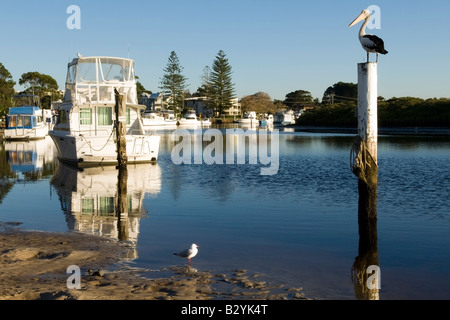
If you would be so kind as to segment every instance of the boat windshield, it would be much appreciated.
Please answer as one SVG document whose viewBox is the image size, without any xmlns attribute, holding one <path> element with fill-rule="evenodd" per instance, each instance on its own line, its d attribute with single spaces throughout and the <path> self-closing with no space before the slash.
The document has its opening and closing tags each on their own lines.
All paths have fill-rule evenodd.
<svg viewBox="0 0 450 320">
<path fill-rule="evenodd" d="M 130 59 L 110 57 L 82 57 L 75 59 L 69 64 L 66 81 L 66 93 L 65 100 L 77 101 L 82 104 L 92 102 L 90 103 L 98 102 L 111 103 L 115 101 L 114 89 L 117 89 L 120 93 L 127 94 L 127 103 L 137 104 L 136 86 L 134 68 L 134 61 Z"/>
<path fill-rule="evenodd" d="M 82 58 L 78 59 L 77 64 L 72 64 L 69 68 L 67 76 L 67 83 L 92 83 L 101 82 L 105 83 L 110 82 L 124 82 L 135 81 L 134 68 L 134 64 L 132 60 L 120 58 L 102 57 L 90 57 L 86 58 Z"/>
</svg>

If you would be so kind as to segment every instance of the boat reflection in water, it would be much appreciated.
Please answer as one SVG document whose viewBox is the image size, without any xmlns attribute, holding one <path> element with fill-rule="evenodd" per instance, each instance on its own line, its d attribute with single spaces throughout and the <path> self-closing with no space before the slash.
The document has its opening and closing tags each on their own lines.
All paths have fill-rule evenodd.
<svg viewBox="0 0 450 320">
<path fill-rule="evenodd" d="M 6 157 L 12 171 L 23 174 L 25 180 L 39 180 L 43 178 L 44 171 L 46 171 L 46 167 L 51 166 L 54 160 L 54 144 L 49 136 L 39 140 L 21 141 L 7 141 L 5 144 Z M 53 169 L 49 168 L 49 172 Z"/>
<path fill-rule="evenodd" d="M 135 249 L 139 233 L 140 221 L 148 212 L 143 206 L 143 201 L 146 196 L 155 196 L 161 192 L 161 170 L 158 164 L 150 164 L 128 165 L 125 171 L 125 175 L 121 172 L 123 179 L 119 181 L 119 170 L 112 166 L 87 168 L 80 170 L 58 162 L 55 173 L 50 183 L 55 189 L 61 202 L 61 206 L 65 215 L 69 230 L 106 237 L 123 241 L 129 241 Z M 134 250 L 129 259 L 136 259 L 138 253 Z M 117 209 L 121 207 L 120 200 L 124 203 L 125 212 Z"/>
</svg>

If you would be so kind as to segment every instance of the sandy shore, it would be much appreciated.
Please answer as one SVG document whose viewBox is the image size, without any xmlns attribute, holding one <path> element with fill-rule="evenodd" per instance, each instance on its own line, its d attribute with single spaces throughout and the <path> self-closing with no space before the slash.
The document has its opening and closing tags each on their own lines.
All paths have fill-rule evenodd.
<svg viewBox="0 0 450 320">
<path fill-rule="evenodd" d="M 142 276 L 143 270 L 121 265 L 131 249 L 124 243 L 79 233 L 52 233 L 21 230 L 16 223 L 0 223 L 0 300 L 214 300 L 265 299 L 279 300 L 306 299 L 301 288 L 289 288 L 279 285 L 275 287 L 261 280 L 260 275 L 251 274 L 245 270 L 235 270 L 227 274 L 215 274 L 210 271 L 202 271 L 186 266 L 168 266 L 164 273 L 173 275 L 165 278 L 150 278 Z M 72 273 L 67 273 L 67 268 L 73 265 L 79 266 L 81 278 L 79 289 L 69 287 L 74 285 L 75 281 L 68 282 L 69 278 L 73 279 Z"/>
</svg>

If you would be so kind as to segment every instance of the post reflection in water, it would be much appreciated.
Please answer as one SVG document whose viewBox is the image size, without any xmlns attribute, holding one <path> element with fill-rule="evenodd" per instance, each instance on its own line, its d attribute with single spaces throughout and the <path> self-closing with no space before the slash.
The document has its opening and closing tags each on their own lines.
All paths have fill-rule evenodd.
<svg viewBox="0 0 450 320">
<path fill-rule="evenodd" d="M 358 300 L 379 300 L 380 278 L 380 271 L 378 255 L 377 220 L 377 174 L 378 170 L 376 166 L 366 168 L 366 179 L 358 179 L 359 200 L 358 205 L 358 216 L 359 238 L 358 256 L 356 257 L 352 267 L 352 280 L 354 287 L 355 295 Z M 377 268 L 374 273 L 372 267 Z"/>
<path fill-rule="evenodd" d="M 51 184 L 55 189 L 59 197 L 69 230 L 106 237 L 118 240 L 130 241 L 136 247 L 139 233 L 140 219 L 148 213 L 143 206 L 143 201 L 146 195 L 155 196 L 161 192 L 161 168 L 156 164 L 150 164 L 128 165 L 126 170 L 121 172 L 113 166 L 88 168 L 81 170 L 63 164 L 58 162 Z M 130 259 L 137 259 L 137 252 L 134 252 Z"/>
</svg>

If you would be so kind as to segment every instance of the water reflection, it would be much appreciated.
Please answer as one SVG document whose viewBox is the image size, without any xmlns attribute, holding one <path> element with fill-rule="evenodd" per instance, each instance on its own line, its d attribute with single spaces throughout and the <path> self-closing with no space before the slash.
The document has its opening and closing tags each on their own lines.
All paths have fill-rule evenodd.
<svg viewBox="0 0 450 320">
<path fill-rule="evenodd" d="M 364 147 L 365 143 L 358 138 L 353 148 L 352 153 L 357 147 L 358 151 L 357 154 L 352 155 L 352 171 L 358 178 L 358 191 L 359 195 L 358 204 L 358 219 L 359 237 L 358 256 L 356 257 L 352 267 L 352 280 L 354 287 L 356 298 L 360 300 L 379 300 L 380 278 L 380 271 L 378 255 L 377 218 L 377 205 L 378 167 L 376 158 L 372 158 L 370 152 Z"/>
<path fill-rule="evenodd" d="M 54 147 L 53 141 L 48 137 L 44 139 L 25 141 L 9 141 L 5 142 L 6 159 L 12 171 L 19 174 L 22 174 L 24 181 L 36 181 L 51 175 L 53 173 Z"/>
<path fill-rule="evenodd" d="M 119 240 L 124 240 L 136 244 L 138 239 L 140 226 L 140 219 L 145 216 L 148 212 L 142 203 L 146 196 L 155 196 L 161 192 L 161 168 L 156 164 L 128 165 L 125 174 L 113 166 L 88 168 L 82 170 L 64 165 L 58 162 L 51 184 L 55 188 L 61 203 L 61 207 L 65 215 L 69 230 L 106 237 Z M 137 258 L 137 251 L 132 258 Z"/>
<path fill-rule="evenodd" d="M 369 278 L 379 281 L 380 271 L 377 275 L 371 272 L 375 271 L 370 269 L 371 266 L 379 266 L 378 251 L 377 222 L 377 218 L 369 218 L 359 215 L 358 219 L 359 233 L 359 238 L 358 255 L 355 259 L 352 269 L 352 282 L 353 282 L 356 299 L 361 300 L 379 300 L 379 288 L 376 286 L 380 283 L 374 283 L 370 280 L 368 283 Z"/>
</svg>

